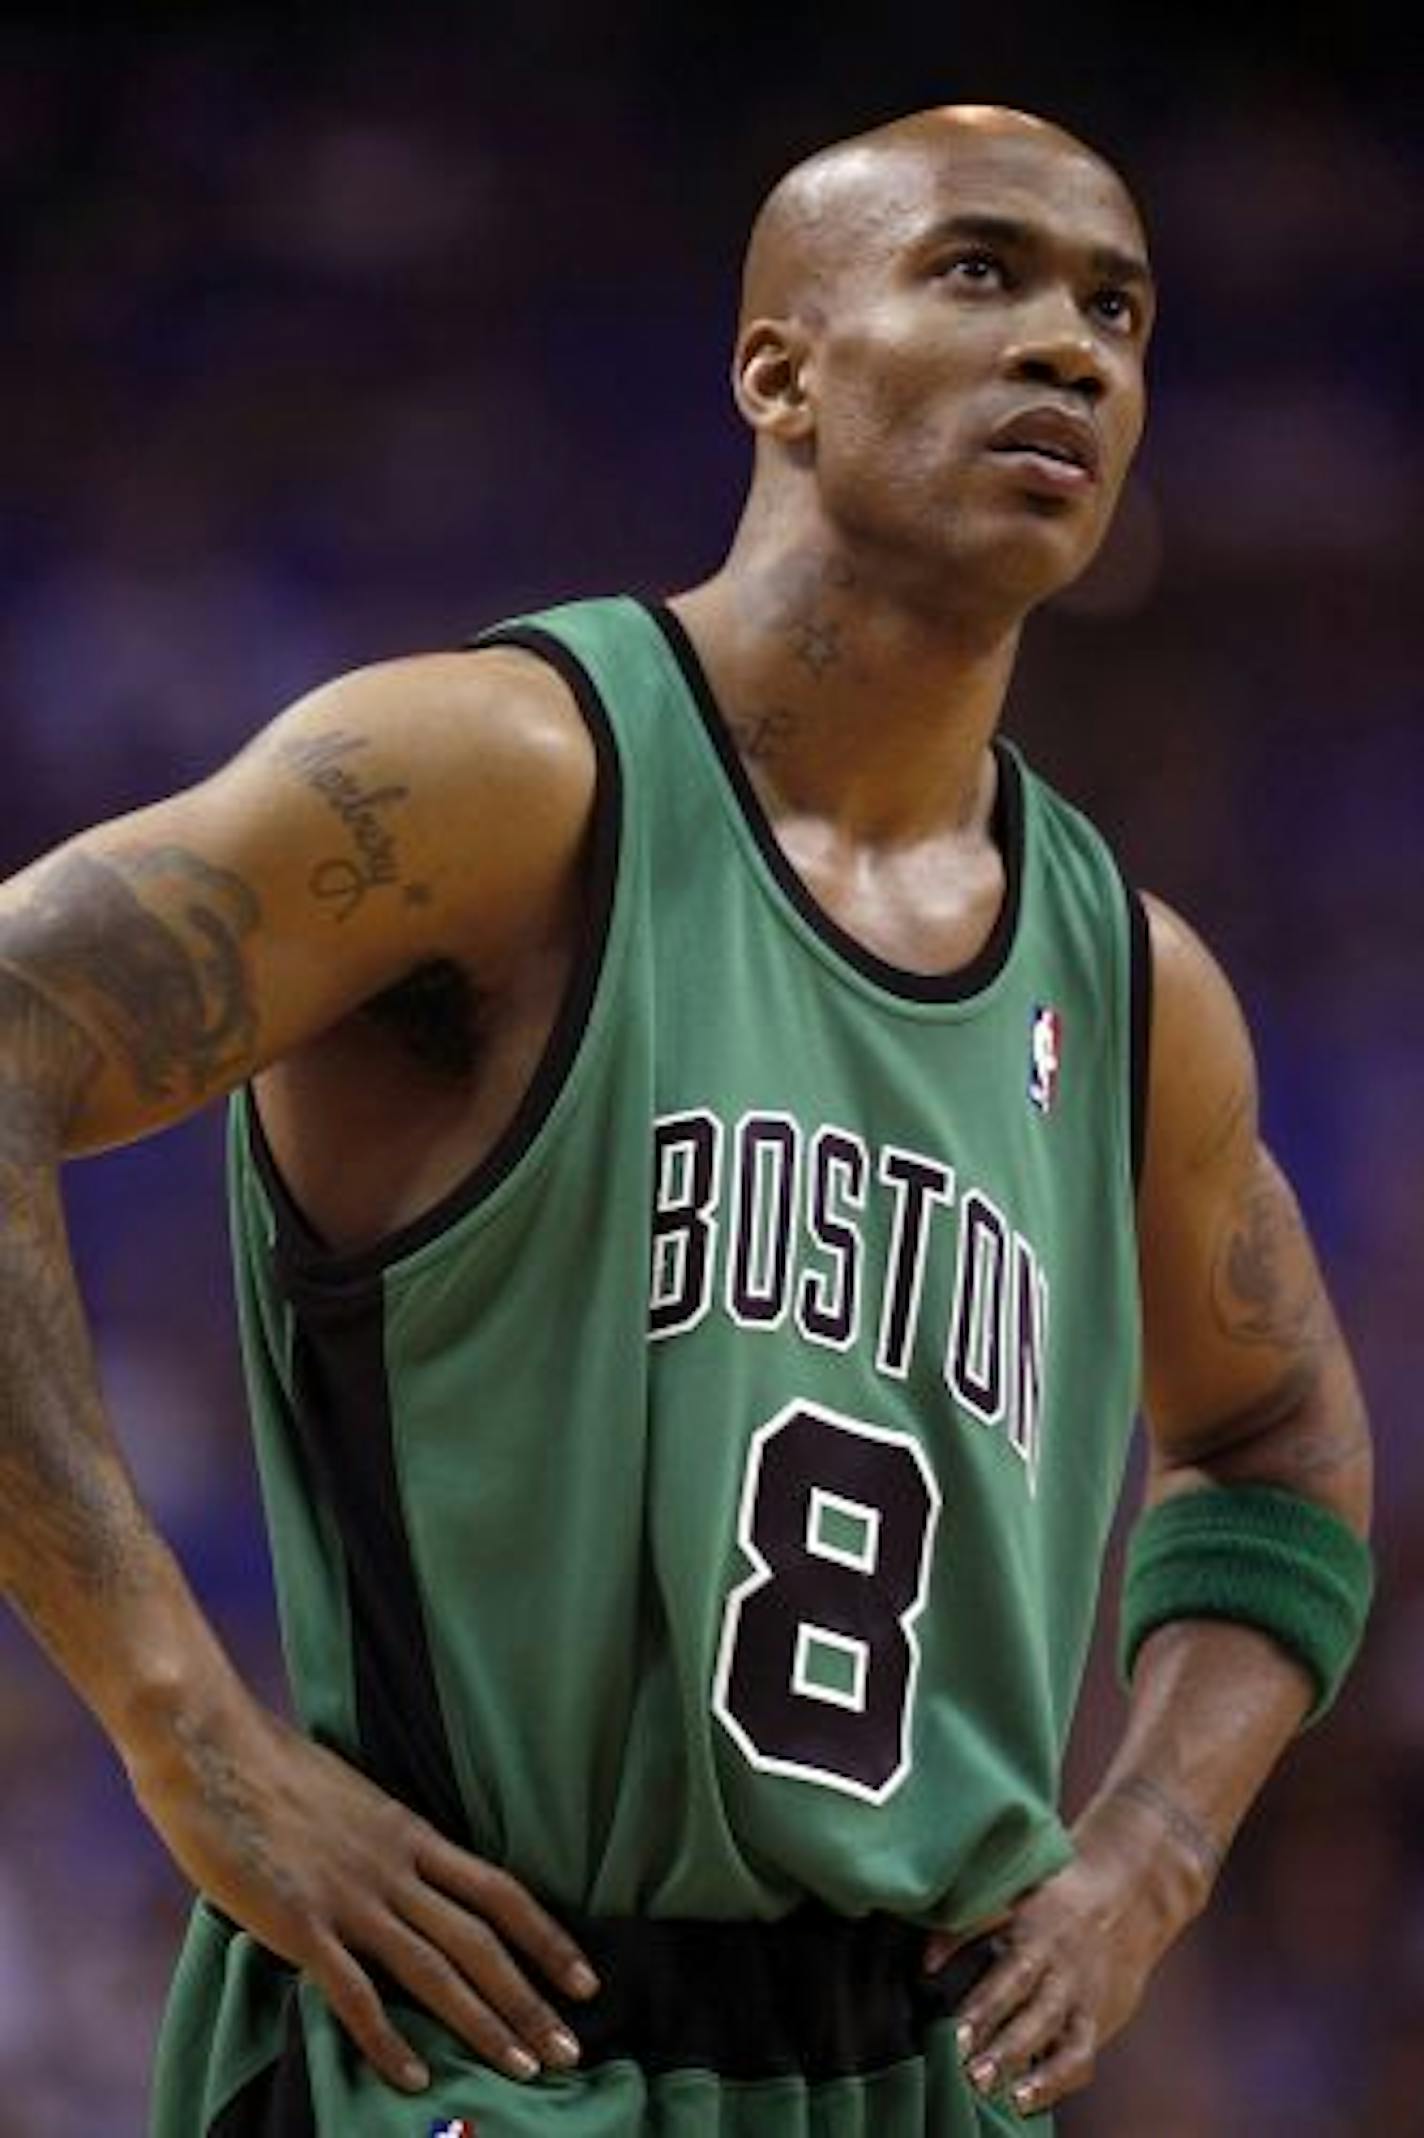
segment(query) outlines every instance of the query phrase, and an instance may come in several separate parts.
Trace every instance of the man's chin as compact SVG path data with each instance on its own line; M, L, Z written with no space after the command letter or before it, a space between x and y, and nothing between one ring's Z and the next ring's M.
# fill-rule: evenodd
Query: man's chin
M947 565L958 601L971 592L986 610L1021 616L1068 588L1086 572L1100 546L1105 529L1095 526L1089 540L1080 516L1075 525L1062 516L1018 512L1010 519L997 515L995 524L982 526L968 540L969 530L960 527Z

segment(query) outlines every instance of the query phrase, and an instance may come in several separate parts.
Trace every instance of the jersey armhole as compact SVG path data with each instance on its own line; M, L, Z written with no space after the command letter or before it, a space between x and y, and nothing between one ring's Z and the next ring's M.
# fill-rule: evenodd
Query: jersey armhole
M588 904L572 970L542 1054L509 1122L470 1172L423 1213L368 1246L348 1251L334 1251L311 1225L282 1178L250 1091L243 1108L247 1147L276 1219L275 1255L285 1290L360 1288L379 1283L392 1266L448 1234L462 1218L484 1204L530 1150L554 1110L583 1047L608 954L621 857L624 808L622 764L609 715L590 676L562 642L535 626L499 625L470 644L472 649L506 645L531 653L555 669L570 690L590 734L596 757L596 780L589 850Z

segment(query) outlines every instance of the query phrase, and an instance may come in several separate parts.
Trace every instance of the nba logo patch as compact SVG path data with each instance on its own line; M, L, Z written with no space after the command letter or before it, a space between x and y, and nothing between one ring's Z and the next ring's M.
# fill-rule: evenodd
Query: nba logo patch
M1034 1007L1031 1020L1027 1095L1033 1106L1042 1114L1050 1112L1056 1100L1062 1053L1062 1024L1058 1011L1050 1005L1039 1004Z
M427 2138L475 2138L475 2126L470 2120L458 2117L453 2119L432 2123L429 2127Z

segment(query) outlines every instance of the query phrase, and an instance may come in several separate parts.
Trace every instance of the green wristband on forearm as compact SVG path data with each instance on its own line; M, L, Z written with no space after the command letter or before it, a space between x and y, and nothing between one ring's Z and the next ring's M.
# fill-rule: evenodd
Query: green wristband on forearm
M1218 1619L1248 1624L1272 1636L1303 1665L1315 1683L1316 1697L1306 1721L1314 1721L1331 1705L1359 1647L1373 1591L1373 1557L1369 1547L1335 1514L1295 1494L1272 1487L1251 1485L1193 1490L1157 1503L1141 1516L1130 1535L1122 1601L1120 1657L1124 1677L1130 1679L1141 1644L1160 1625L1182 1619Z

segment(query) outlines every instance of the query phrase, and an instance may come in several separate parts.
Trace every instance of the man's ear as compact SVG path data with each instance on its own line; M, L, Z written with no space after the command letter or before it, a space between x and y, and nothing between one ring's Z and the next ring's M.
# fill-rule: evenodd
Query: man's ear
M739 337L733 367L733 392L739 410L751 428L759 434L789 443L805 440L815 428L809 389L813 354L807 332L800 322L776 319L759 319L750 321Z

